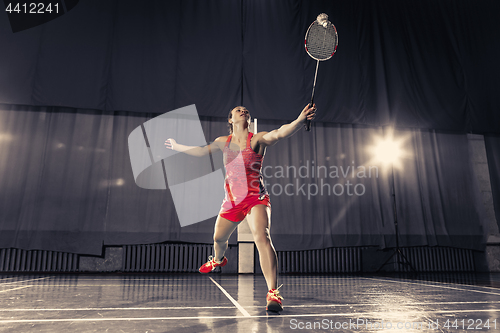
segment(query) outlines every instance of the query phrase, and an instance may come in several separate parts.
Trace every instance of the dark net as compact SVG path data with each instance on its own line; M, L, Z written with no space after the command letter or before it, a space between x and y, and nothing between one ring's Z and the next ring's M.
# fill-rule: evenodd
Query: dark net
M305 39L305 43L307 51L311 57L317 60L327 60L332 56L336 49L338 41L337 33L335 28L330 22L326 28L319 24L315 21L310 27L307 32Z

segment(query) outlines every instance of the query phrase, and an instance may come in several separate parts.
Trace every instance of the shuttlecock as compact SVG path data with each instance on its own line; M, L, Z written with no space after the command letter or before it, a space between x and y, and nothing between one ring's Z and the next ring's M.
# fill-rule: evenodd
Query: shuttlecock
M328 20L328 15L324 13L322 13L317 16L317 20L318 24L322 25L325 29L327 26L329 21Z

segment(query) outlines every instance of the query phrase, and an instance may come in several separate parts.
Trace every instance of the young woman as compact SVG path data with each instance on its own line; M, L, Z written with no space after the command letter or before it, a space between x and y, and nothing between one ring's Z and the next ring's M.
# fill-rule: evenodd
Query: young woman
M302 128L306 120L312 120L315 115L315 106L306 105L296 120L270 132L260 132L255 135L248 130L251 122L249 111L241 105L231 110L228 116L228 123L230 135L218 137L212 144L202 147L186 146L178 143L173 139L166 139L165 144L166 148L196 156L202 156L220 149L223 153L226 170L225 189L226 194L215 224L214 237L214 255L198 270L202 273L209 273L217 267L225 266L227 262L224 254L228 246L228 239L242 220L246 217L259 253L260 264L269 290L266 297L267 305L265 310L276 311L283 311L282 298L277 289L277 256L271 240L270 231L270 220L271 212L270 198L264 186L261 173L261 168L266 148L292 135Z

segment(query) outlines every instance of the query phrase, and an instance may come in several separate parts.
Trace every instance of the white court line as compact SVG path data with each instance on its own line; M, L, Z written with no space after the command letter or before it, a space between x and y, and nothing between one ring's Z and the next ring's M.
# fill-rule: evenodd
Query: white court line
M5 285L19 283L27 282L32 281L42 280L52 278L50 277L46 277L42 278L32 279L27 280L17 281L14 282L0 283L0 286Z
M52 282L52 284L50 285L46 285L46 287L69 287L73 288L80 287L100 287L98 288L107 287L142 287L157 288L170 287L177 286L179 285L163 284L109 284L111 285L103 284L82 284L78 283L70 284L60 284L56 282ZM211 286L211 284L205 284L207 285L200 285L202 286ZM40 287L41 287L45 285L40 285Z
M186 279L176 281L171 279L166 278L158 279L150 279L146 278L140 279L129 279L125 278L121 279L101 279L97 278L95 279L84 277L68 278L63 278L65 277L61 278L63 284L64 283L73 280L79 281L82 282L103 281L107 281L112 282L117 281L122 282L141 281L145 283L149 282L152 283L156 283L169 282L173 285L181 284L185 284ZM204 282L206 281L200 280L195 280L193 281L200 282Z
M31 312L70 311L128 311L149 310L147 311L156 310L194 310L217 309L233 309L235 306L200 306L196 307L192 306L187 306L183 307L133 307L127 308L123 307L107 308L52 308L54 309L47 308L11 309L0 309L0 312L26 312L33 311ZM451 301L449 302L415 302L404 304L399 304L400 307L405 307L425 305L447 305L470 304L489 304L493 305L500 304L500 301L473 301L471 302ZM353 307L376 306L384 305L381 303L374 303L352 304L347 303L345 304L320 304L298 305L287 305L286 308L311 308L320 307L324 308L333 307ZM245 308L261 308L261 305L249 305Z
M18 312L33 311L37 312L48 311L46 312L53 311L124 311L131 310L129 311L146 310L150 311L153 310L190 310L221 309L234 309L234 306L200 306L198 307L152 307L120 308L70 308L48 309L33 308L27 309L0 309L0 312Z
M232 319L265 318L282 318L289 317L293 318L300 317L347 317L351 318L368 317L368 316L378 318L386 313L382 312L356 312L354 313L327 313L305 314L296 314L284 315L282 314L274 316L265 315L245 316L210 316L176 317L159 317L139 318L135 317L129 318L89 318L45 319L34 319L12 320L0 320L0 324L11 323L24 323L47 322L89 322L116 321L142 321L165 320L196 320L205 319L209 320L220 319ZM500 309L477 310L471 309L469 310L444 310L430 311L426 310L420 311L412 311L412 315L426 314L433 313L437 314L456 313L498 312L500 312Z
M230 294L226 291L211 277L209 277L212 282L219 288L238 309L245 317L250 317L250 315L237 301L232 298Z
M438 284L448 284L466 286L474 287L485 288L500 291L500 288L496 287L485 286L481 285L476 285L461 283L450 282L434 281L425 281L428 282L432 282ZM416 280L419 281L423 281L421 280ZM403 282L407 282L405 281L400 281ZM366 278L368 277L364 277L362 278ZM390 279L389 281L391 281ZM393 279L392 281L394 281ZM416 281L415 283L417 283Z
M421 286L425 286L437 288L451 289L454 290L466 291L473 292L482 293L500 296L500 293L495 293L491 292L472 289L466 289L453 287L438 285L434 285L430 284L413 282L403 281L398 281L385 279L377 278L371 278L363 277L363 279L367 279L379 281L383 281L395 283L400 283L413 284Z
M0 293L5 292L16 290L21 289L32 287L33 286L27 285L29 286L24 286L11 289L5 290L0 291Z

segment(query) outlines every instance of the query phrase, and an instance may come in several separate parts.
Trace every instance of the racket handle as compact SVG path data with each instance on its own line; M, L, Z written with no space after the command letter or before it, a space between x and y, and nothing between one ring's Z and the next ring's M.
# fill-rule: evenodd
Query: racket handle
M311 129L311 120L307 120L306 118L305 129L306 131L310 131ZM311 102L309 105L311 108L314 104L313 103L313 99L312 97Z
M306 131L310 131L311 129L311 122L310 120L306 120L305 129Z

